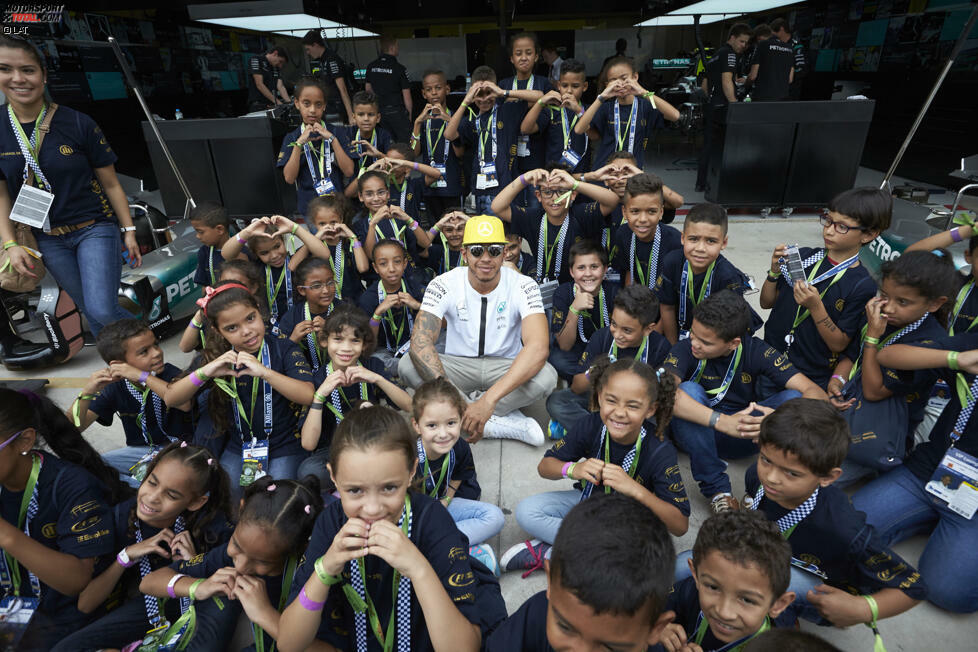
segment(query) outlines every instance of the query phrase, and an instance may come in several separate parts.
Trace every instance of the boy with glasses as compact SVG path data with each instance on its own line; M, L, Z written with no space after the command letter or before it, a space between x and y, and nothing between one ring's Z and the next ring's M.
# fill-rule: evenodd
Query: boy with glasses
M860 265L858 257L861 247L871 242L891 225L892 199L887 192L871 188L855 188L837 195L829 204L827 214L821 218L824 248L798 248L805 277L793 282L785 258L787 246L780 243L773 252L770 269L761 290L760 306L771 311L766 323L764 339L769 345L786 354L798 370L824 389L840 356L846 349L859 326L866 304L876 293L876 284L866 269Z

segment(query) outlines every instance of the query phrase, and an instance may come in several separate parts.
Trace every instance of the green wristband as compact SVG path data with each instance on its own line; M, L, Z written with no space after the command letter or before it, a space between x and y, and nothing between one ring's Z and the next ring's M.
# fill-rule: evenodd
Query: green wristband
M206 581L202 578L198 579L189 586L188 590L188 594L191 601L196 601L195 593L199 585Z
M876 347L880 344L880 340L875 337L866 336L864 339L865 344L870 345Z
M319 580L326 586L332 586L343 582L342 575L330 575L324 569L322 557L319 557L314 564L314 569Z
M947 365L951 370L958 371L960 368L958 362L959 351L952 351L947 354Z
M319 392L314 392L314 402L317 403L324 403L327 399L326 397L318 393Z
M570 479L577 479L573 477L573 472L576 467L577 462L573 463L568 467L566 477Z

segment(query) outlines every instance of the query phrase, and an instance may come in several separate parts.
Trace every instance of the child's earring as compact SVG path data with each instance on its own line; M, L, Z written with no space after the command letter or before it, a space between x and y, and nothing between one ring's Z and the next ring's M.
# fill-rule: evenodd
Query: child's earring
M27 455L29 451L23 451L19 454L22 456L26 456Z

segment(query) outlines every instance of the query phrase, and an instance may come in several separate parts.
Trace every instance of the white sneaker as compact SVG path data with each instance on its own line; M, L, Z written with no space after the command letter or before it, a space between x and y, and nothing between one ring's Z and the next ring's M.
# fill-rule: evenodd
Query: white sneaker
M541 446L544 442L544 431L536 420L526 416L517 409L504 416L492 415L487 422L484 429L484 436L488 438L499 438L519 440L532 446Z

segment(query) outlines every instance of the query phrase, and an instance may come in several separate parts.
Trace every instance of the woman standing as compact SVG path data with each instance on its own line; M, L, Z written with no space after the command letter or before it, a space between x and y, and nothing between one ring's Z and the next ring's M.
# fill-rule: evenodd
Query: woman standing
M54 194L48 214L50 230L33 229L45 265L58 283L72 298L85 315L93 333L97 335L104 325L131 315L119 306L117 298L122 266L120 230L133 267L142 263L127 200L113 166L117 158L100 129L90 117L60 105L52 116L49 130L36 157L40 174L30 165L30 175L34 185ZM28 175L27 155L33 158L39 129L52 106L45 101L46 68L43 57L33 44L25 39L0 36L0 89L7 98L7 105L0 108L0 178L6 183L0 183L0 235L14 268L20 273L33 276L33 258L14 240L15 226L9 215ZM5 318L0 329L10 329Z

